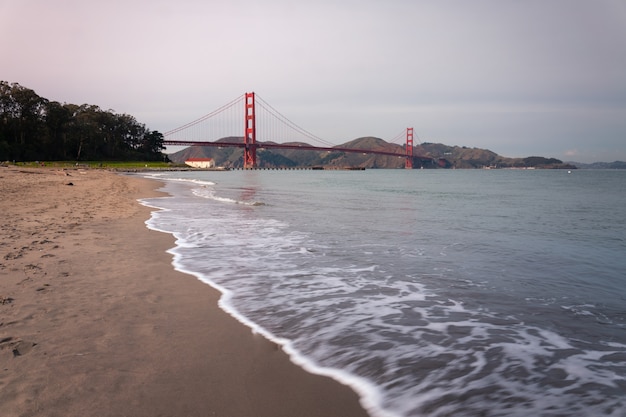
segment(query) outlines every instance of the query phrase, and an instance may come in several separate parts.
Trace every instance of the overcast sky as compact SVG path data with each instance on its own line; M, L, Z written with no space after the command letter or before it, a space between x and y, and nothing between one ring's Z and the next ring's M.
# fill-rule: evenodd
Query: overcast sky
M249 91L253 91L299 126L336 145L362 136L376 136L389 141L406 127L414 127L417 141L491 149L500 155L512 157L537 155L581 162L626 160L626 0L308 0L175 0L0 0L0 80L18 83L51 100L76 104L86 103L132 115L152 129L166 132L214 110Z

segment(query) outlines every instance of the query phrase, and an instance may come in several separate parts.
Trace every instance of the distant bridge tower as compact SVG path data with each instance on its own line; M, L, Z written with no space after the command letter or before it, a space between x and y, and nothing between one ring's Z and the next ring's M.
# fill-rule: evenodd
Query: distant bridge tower
M245 93L245 120L244 143L244 169L251 169L256 167L256 150L257 146L256 141L256 129L255 106L255 92L250 93Z
M413 128L407 128L406 133L406 155L405 168L408 169L413 169Z

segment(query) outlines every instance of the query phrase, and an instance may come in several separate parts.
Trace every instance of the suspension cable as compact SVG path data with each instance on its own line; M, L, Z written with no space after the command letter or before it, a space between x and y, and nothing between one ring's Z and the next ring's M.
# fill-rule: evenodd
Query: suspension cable
M236 104L240 104L244 97L244 95L242 95L237 98L215 110L214 111L184 125L164 133L164 136L166 136L174 134L191 127L200 123L226 110L236 105Z
M406 130L404 130L401 132L388 142L391 143L400 144L405 139L406 135Z
M280 122L285 125L289 127L302 135L308 138L331 147L336 145L317 136L311 133L297 125L282 114L274 108L257 94L256 97L257 103L272 116Z

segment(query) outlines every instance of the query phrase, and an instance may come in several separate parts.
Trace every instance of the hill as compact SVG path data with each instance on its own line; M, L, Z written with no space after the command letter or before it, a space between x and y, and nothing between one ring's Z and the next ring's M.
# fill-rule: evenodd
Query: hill
M507 158L485 149L452 146L436 143L423 143L414 147L414 168L543 168L550 169L559 168L576 169L574 165L566 164L557 159L532 156L525 158ZM396 169L405 167L405 158L401 156L377 155L335 151L327 151L280 149L263 149L261 141L257 153L259 168L299 168L314 167L337 168L355 167L371 169L376 168ZM181 163L190 158L213 158L218 166L226 168L241 168L243 159L243 149L233 147L213 147L193 146L169 155L170 159L176 163ZM363 137L336 146L340 148L383 151L403 155L405 146L386 142L382 139L374 137ZM217 142L243 142L243 137L220 138Z
M465 146L450 146L438 143L423 143L416 146L414 153L419 154L433 158L445 160L448 168L459 168L463 169L478 168L529 168L552 169L577 169L574 165L566 163L554 158L548 158L537 156L531 156L523 158L512 158L501 156L489 150L477 148L469 148Z

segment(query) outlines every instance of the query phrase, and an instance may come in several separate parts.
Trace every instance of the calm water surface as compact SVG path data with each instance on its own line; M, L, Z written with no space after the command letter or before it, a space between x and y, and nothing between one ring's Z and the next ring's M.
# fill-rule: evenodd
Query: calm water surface
M174 265L224 292L220 306L254 329L282 344L293 360L311 371L328 374L356 388L372 416L626 416L626 171L404 170L371 170L367 171L275 171L177 172L158 175L172 197L146 200L145 204L164 209L154 212L148 227L173 233L177 239Z

